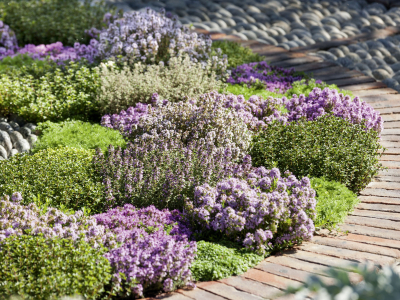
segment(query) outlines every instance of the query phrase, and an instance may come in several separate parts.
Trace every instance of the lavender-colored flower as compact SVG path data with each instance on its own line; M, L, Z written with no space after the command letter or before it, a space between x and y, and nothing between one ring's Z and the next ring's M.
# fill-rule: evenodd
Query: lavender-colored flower
M273 92L284 93L291 88L294 81L300 81L302 78L302 76L294 76L294 69L285 69L280 67L272 66L268 65L268 63L264 61L259 62L251 63L241 65L232 70L231 75L227 82L233 84L245 84L249 87L259 86Z
M131 205L127 204L122 207L115 208L105 213L93 216L99 223L116 235L118 240L122 245L118 248L112 250L104 255L110 262L114 270L114 281L119 289L121 295L132 293L136 296L142 296L147 289L160 288L167 292L172 290L177 286L187 285L194 286L191 277L190 266L194 259L197 244L188 240L192 232L183 221L178 211L158 210L153 206L137 209ZM121 273L125 275L123 280Z
M323 115L330 113L337 117L345 119L355 124L363 124L367 130L372 129L380 133L383 129L383 121L378 111L374 110L368 103L361 101L358 96L351 100L350 96L345 96L334 89L326 88L322 90L319 88L315 88L310 92L309 97L293 95L292 99L286 101L285 105L289 112L288 115L288 121L295 121L303 117L310 121L314 120Z
M309 180L304 178L299 182L295 176L286 173L282 178L278 169L266 170L263 166L246 173L246 177L234 177L221 181L214 188L207 184L196 187L194 194L194 200L186 202L185 211L187 218L200 227L219 232L236 241L241 241L245 247L256 251L261 254L274 245L288 245L310 239L314 231L314 225L312 220L315 215L315 192L311 187Z
M63 238L70 238L74 240L80 237L93 246L102 245L111 248L116 247L115 236L107 233L103 225L98 225L95 218L85 216L80 210L73 215L68 215L54 208L50 208L44 213L33 203L25 206L20 204L22 198L20 193L16 192L11 197L11 202L9 196L0 199L0 242L11 235L21 235L26 234L35 235L42 234L46 237L52 237L57 236Z
M170 18L166 16L164 11L157 13L149 8L145 11L141 11L125 13L123 18L111 22L106 30L100 32L98 49L101 57L106 59L119 57L120 55L122 60L132 63L140 61L148 63L157 63L161 61L167 63L170 57L179 55L182 53L187 53L193 61L212 62L212 67L218 75L224 73L227 67L227 58L220 56L210 57L212 41L210 37L199 36L195 33L191 33L189 28L182 26L175 17Z

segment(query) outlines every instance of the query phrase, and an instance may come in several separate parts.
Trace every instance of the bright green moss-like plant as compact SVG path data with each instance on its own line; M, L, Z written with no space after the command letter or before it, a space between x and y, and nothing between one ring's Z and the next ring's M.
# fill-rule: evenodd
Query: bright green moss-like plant
M272 124L253 138L253 146L250 152L255 166L264 166L268 169L276 166L281 170L289 170L297 177L324 177L329 180L341 182L354 192L363 190L382 167L379 161L383 147L379 143L378 133L373 130L366 131L362 124L353 124L343 119L328 114L313 121L301 120L297 122L292 122L286 125L279 123Z
M215 52L217 48L221 48L222 54L226 54L228 57L228 68L234 68L240 65L253 62L258 62L264 60L262 56L258 54L253 52L250 48L241 46L239 43L231 41L213 41L212 47Z
M240 248L234 243L226 241L215 243L204 241L199 241L197 244L197 256L191 267L192 274L195 280L200 281L207 281L216 280L243 273L256 265L264 259L264 256L255 254Z
M29 0L0 0L0 13L3 22L11 27L16 33L19 46L23 46L26 44L33 44L37 45L54 43L58 41L62 42L66 46L73 46L74 42L78 42L88 44L90 40L90 36L85 34L85 30L91 29L92 27L99 28L104 27L103 18L106 12L113 10L108 6L103 3L95 3L92 1L86 0L82 3L78 0Z
M296 81L292 83L292 88L286 91L285 96L290 99L295 94L298 96L302 94L303 94L307 97L312 90L317 87L323 90L324 88L335 89L341 93L343 93L345 96L348 95L353 98L355 97L351 91L341 90L337 85L333 84L330 85L323 82L319 83L317 83L315 79L304 79L300 81Z
M18 155L7 160L0 161L0 195L9 195L16 191L20 191L24 200L24 204L32 202L46 202L51 206L58 207L63 207L75 210L85 207L93 212L100 212L104 196L104 191L101 178L97 176L92 163L92 159L95 152L94 150L79 149L65 147L43 150L33 155Z
M94 124L80 121L66 121L58 123L48 122L40 123L36 129L42 133L38 141L33 149L33 152L37 152L44 149L65 146L84 149L95 149L100 148L105 153L109 145L125 148L126 143L122 136L118 131L104 127L98 124Z
M94 69L79 65L79 63L72 62L63 68L56 68L54 72L49 72L39 79L29 74L22 76L10 76L4 74L0 76L0 114L5 115L12 113L17 114L29 122L54 121L64 120L68 118L86 120L97 117L98 109L95 99L99 90L100 82L98 72Z
M324 178L313 178L311 181L312 188L316 191L316 198L317 202L316 209L317 214L314 223L316 227L323 227L332 228L339 223L343 222L345 218L353 209L357 205L359 201L356 194L351 191L344 185L338 182L325 180Z
M248 100L251 96L255 95L261 97L265 99L269 97L270 96L276 98L281 98L285 95L283 94L276 93L265 89L254 88L252 87L250 88L245 85L241 85L237 84L233 85L232 84L228 84L226 88L226 89L220 91L220 93L239 95L243 95L246 100Z
M83 295L87 299L97 299L105 292L105 288L110 282L112 273L110 264L104 256L105 250L101 249L95 249L82 240L74 242L71 240L55 238L47 239L41 236L11 236L1 243L0 250L0 299L14 295L19 295L22 299L43 300L55 300L63 296Z

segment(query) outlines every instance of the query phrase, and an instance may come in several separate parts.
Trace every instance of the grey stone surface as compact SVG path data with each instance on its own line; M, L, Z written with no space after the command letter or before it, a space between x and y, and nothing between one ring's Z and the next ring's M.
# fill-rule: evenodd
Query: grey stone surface
M29 151L30 150L30 146L27 140L23 139L19 140L18 139L14 145L16 150L20 153L24 153Z
M0 156L4 158L5 159L9 158L8 157L8 155L6 149L2 146L0 144Z
M9 132L13 131L13 128L6 122L0 122L0 130L6 131Z
M7 153L9 153L11 151L12 147L12 142L7 132L3 131L0 130L0 145L6 149Z

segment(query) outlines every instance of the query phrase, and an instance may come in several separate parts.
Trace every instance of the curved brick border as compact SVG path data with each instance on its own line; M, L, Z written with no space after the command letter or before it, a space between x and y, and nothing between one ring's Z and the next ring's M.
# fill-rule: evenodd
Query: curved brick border
M343 231L348 231L348 235L336 235L322 234L315 236L311 242L306 242L299 246L266 259L254 268L242 275L216 281L199 283L197 289L191 291L179 290L174 293L160 295L153 299L185 300L196 299L220 300L225 299L237 300L270 299L295 299L291 296L280 297L281 291L288 285L299 285L308 275L315 274L328 281L332 279L324 276L324 271L330 267L348 268L351 263L373 262L377 267L384 265L395 265L399 272L400 252L400 94L374 79L356 71L352 71L316 57L299 52L292 52L276 47L263 44L256 41L240 41L236 37L211 33L212 39L224 39L235 40L264 56L273 65L284 67L293 67L297 70L312 73L314 78L336 84L343 89L350 90L367 102L380 112L385 122L381 143L388 149L380 160L389 170L381 171L361 194L360 198L361 202L340 227ZM355 274L351 274L351 280L358 281L359 277ZM208 33L201 30L195 30L200 33Z

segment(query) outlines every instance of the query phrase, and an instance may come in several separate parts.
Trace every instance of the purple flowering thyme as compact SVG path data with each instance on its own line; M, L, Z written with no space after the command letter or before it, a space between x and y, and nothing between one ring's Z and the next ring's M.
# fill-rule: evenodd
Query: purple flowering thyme
M273 92L284 93L292 87L292 83L296 81L300 81L302 78L302 76L295 76L293 68L289 69L285 69L280 67L272 66L268 65L268 63L264 61L260 61L262 62L257 62L246 64L241 65L232 70L231 76L226 82L233 84L246 84L249 88L255 85L259 85L268 90Z
M193 202L188 201L185 206L185 211L188 217L199 226L224 234L233 240L242 242L245 247L256 251L262 255L266 249L271 249L276 244L284 246L310 239L314 231L313 219L316 205L315 192L311 187L309 178L305 177L299 181L295 176L288 172L281 176L280 171L275 168L268 170L263 167L259 167L242 179L233 177L219 182L214 188L207 184L196 187Z

